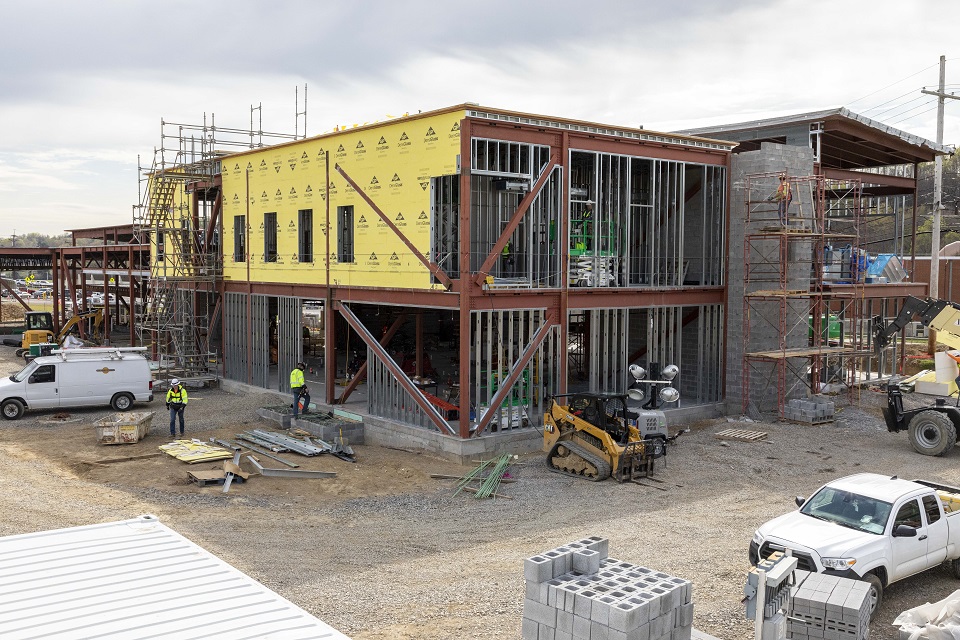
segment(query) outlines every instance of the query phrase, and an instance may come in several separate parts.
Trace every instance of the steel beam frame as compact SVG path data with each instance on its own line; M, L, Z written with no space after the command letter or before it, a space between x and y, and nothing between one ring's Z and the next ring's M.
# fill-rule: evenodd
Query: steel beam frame
M392 374L400 385L410 396L441 433L453 435L454 431L418 388L411 382L392 358L351 310L349 306L339 301L335 301L334 305L341 315Z

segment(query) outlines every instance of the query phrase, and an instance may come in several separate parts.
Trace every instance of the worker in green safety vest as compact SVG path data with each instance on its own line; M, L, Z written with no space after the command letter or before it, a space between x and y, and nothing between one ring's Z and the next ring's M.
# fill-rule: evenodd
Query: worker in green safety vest
M290 385L293 396L293 416L297 417L299 413L300 398L303 398L303 414L309 413L310 394L306 385L304 376L304 372L306 365L302 362L298 362L296 366L290 373Z

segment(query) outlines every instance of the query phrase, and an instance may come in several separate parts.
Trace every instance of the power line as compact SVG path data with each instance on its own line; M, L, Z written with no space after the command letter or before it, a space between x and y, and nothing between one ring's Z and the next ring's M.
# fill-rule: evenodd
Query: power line
M916 94L916 88L910 91L873 107L866 109L864 113L870 112L897 100L899 100L907 96ZM915 97L911 101L918 99L919 98ZM924 97L921 94L920 98ZM891 108L897 108L895 106Z
M854 100L847 104L853 104L887 89L916 76L932 68L936 67L940 64L938 63L924 68L919 71L893 83L870 93L860 98Z
M912 115L892 123L890 125L895 125L905 121L910 120L918 116L929 112L938 108L936 104L934 106L921 112Z
M906 106L914 102L921 100L926 100L925 96L921 94L908 101L897 104L870 116L876 118L880 115Z

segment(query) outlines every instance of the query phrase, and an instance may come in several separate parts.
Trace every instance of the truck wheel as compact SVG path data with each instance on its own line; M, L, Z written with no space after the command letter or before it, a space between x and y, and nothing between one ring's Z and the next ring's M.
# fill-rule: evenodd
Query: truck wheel
M22 402L16 399L7 399L0 406L0 410L2 410L3 417L9 420L15 420L21 417L24 412L24 406Z
M883 584L879 577L872 573L864 576L862 580L870 584L869 596L870 600L870 615L871 619L875 616L881 605L883 597Z
M952 449L955 444L957 435L954 425L947 415L933 410L927 410L919 413L909 422L909 435L912 445L916 451L924 455L937 456L943 455Z
M111 401L111 407L116 411L126 411L130 409L134 402L134 398L128 393L119 393L114 395Z

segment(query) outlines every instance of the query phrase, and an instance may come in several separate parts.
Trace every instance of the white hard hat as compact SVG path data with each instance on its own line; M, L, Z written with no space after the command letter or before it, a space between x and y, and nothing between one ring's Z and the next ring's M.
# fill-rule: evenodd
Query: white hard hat
M171 386L178 386L180 383L179 379L177 378L173 378L171 381Z
M590 205L594 204L594 201L589 199L586 202L586 204Z

